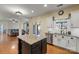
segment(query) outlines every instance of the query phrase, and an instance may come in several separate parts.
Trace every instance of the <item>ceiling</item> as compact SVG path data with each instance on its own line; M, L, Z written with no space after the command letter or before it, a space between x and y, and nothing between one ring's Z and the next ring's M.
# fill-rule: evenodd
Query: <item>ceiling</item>
M17 10L18 11L22 12L22 14L24 17L25 18L36 16L37 16L41 15L50 11L58 10L59 8L56 6L59 4L48 4L47 7L44 7L44 4L1 4L0 7L0 20L5 20L14 18L17 19L18 18L16 14ZM71 6L70 4L65 4L61 7L64 8ZM32 9L34 12L32 14Z

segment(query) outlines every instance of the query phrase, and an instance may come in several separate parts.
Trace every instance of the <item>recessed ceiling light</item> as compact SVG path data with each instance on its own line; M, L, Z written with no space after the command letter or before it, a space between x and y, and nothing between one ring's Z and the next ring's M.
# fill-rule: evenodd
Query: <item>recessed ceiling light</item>
M16 6L6 6L6 8L5 9L14 14L16 13L14 12L18 12L18 14L21 14L19 12L21 12L23 16L24 15L28 15L29 14L28 10L27 10L24 8L23 8Z
M32 10L32 13L34 13L34 10Z
M44 7L47 7L47 4L44 4Z

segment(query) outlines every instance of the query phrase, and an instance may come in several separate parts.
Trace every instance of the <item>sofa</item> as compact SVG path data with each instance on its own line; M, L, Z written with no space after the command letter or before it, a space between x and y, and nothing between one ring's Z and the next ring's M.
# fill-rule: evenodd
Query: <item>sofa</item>
M8 29L8 35L11 36L18 36L19 34L19 29ZM22 29L22 35L26 34L25 33L24 29L23 31Z

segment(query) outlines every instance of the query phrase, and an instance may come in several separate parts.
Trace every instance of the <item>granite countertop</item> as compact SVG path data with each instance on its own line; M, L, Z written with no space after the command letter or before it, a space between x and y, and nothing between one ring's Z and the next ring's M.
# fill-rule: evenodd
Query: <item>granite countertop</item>
M28 43L28 44L32 44L31 45L43 39L44 38L46 37L37 36L39 37L37 37L33 35L21 35L16 37Z
M71 35L62 34L56 33L53 34L64 35L65 36L72 37L79 38L79 37L75 35L75 36L71 34Z
M50 33L48 34L58 35L62 35L66 36L71 37L79 38L78 36L74 35L71 34L71 35L62 34L58 33Z

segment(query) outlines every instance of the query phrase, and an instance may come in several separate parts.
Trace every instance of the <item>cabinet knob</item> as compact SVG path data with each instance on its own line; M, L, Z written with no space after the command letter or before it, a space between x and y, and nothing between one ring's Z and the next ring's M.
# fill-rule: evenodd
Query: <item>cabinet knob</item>
M56 38L56 35L55 36Z
M64 36L61 37L64 38Z
M73 39L73 37L70 38Z

